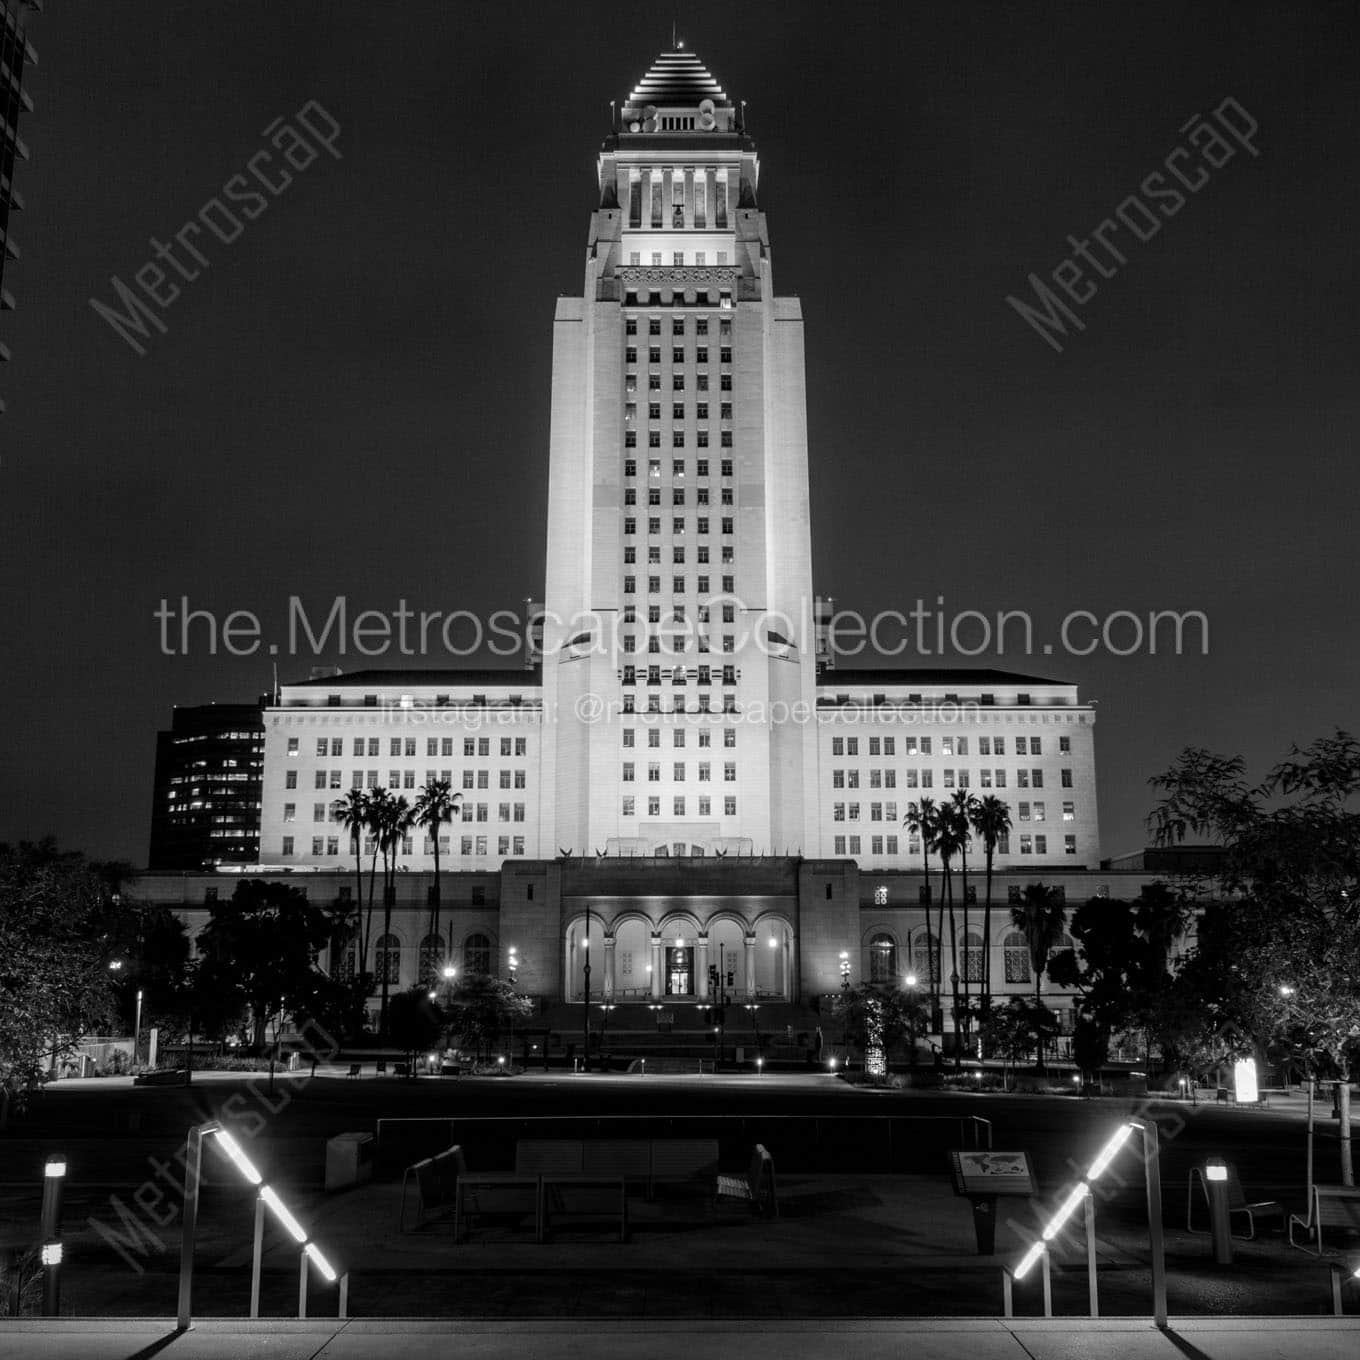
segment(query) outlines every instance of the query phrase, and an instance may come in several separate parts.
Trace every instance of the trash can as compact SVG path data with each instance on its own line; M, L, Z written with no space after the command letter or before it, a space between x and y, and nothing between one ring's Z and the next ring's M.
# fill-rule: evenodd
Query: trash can
M356 1185L371 1180L373 1172L373 1134L366 1132L344 1132L328 1140L326 1144L324 1187L327 1191Z

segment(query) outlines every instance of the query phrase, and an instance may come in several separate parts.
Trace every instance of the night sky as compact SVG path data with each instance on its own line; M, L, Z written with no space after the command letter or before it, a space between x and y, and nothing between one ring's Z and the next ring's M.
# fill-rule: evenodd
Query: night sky
M1073 679L1096 701L1103 853L1142 845L1150 777L1190 743L1243 753L1258 774L1292 744L1356 722L1357 223L1360 219L1360 22L1355 4L678 3L679 33L747 110L759 151L778 291L801 295L806 328L816 587L847 608L1028 609L1041 645L1069 610L1204 610L1210 655L978 656L971 663ZM0 321L15 358L0 373L0 621L8 730L0 770L0 841L49 833L87 852L145 860L155 738L176 704L246 700L272 686L271 659L162 653L154 613L163 596L219 611L251 610L278 636L292 595L321 610L342 593L354 609L510 610L542 592L551 330L555 297L580 290L597 149L620 102L671 36L668 6L240 0L53 0L29 30L39 54L14 230L24 255L5 277L19 307ZM1126 261L1077 312L1085 325L1054 352L1004 301L1059 262L1186 139L1181 126L1232 97L1259 123L1257 158L1240 148L1147 244L1121 234ZM266 143L264 129L314 100L340 121L339 160L323 153L230 245L204 240L209 266L183 288L139 358L89 306L135 274ZM382 662L311 654L278 662L283 681L328 661L354 669Z

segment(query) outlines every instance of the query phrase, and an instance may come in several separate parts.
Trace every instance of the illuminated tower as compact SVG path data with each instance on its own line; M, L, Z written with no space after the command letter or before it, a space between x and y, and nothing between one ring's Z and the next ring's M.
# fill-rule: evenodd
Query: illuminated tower
M815 666L811 648L811 566L803 330L799 301L775 296L766 218L757 206L759 161L739 108L695 55L680 48L661 54L622 107L598 157L598 203L590 222L582 294L559 299L555 316L546 587L544 792L557 828L553 848L620 853L798 852L815 840Z

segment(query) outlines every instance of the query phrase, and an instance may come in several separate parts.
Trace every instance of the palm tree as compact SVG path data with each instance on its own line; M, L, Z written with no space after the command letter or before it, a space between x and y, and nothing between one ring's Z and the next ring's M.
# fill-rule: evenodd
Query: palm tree
M384 937L390 935L391 919L394 904L398 854L402 842L415 822L411 806L403 796L385 800L382 811L382 824L379 830L378 839L384 861ZM390 987L390 972L384 955L381 984L380 1033L386 1037Z
M371 856L368 899L363 936L364 971L367 972L368 949L372 942L372 928L377 861L383 840L383 829L386 824L392 800L387 788L377 787L366 794L368 818L365 830L371 842ZM386 861L384 856L384 883L386 886Z
M929 854L936 827L937 808L932 799L924 796L919 803L913 802L908 805L903 825L910 833L920 838L922 848L927 906L930 900ZM927 911L927 925L929 919Z
M953 804L946 804L938 809L934 847L941 860L944 889L938 914L942 948L942 940L945 906L947 901L950 927L952 1016L955 1036L954 1054L956 1067L962 1063L958 1037L961 1015L959 987L957 933L953 896L953 880L951 862L955 855L961 854L967 838L967 824L960 821Z
M332 808L332 818L348 832L355 857L356 880L354 918L349 933L359 952L355 980L357 984L366 972L368 941L362 931L363 917L362 838L369 824L369 804L367 795L361 787L357 786L349 790L345 798L336 802ZM355 1003L361 1009L362 998ZM346 940L344 948L348 949L350 941ZM357 986L355 996L360 996Z
M990 1014L992 996L991 983L991 913L994 857L999 841L1008 835L1012 827L1008 805L994 795L987 795L980 800L971 818L973 831L981 838L985 853L986 869L986 894L984 914L984 970L982 996L984 1014Z
M449 781L430 779L420 792L413 808L414 823L427 831L433 844L434 864L434 888L429 935L440 938L441 893L439 834L443 825L452 822L460 807L462 795L452 793Z
M1012 922L1025 936L1034 975L1036 1007L1042 1007L1042 982L1052 950L1064 932L1066 921L1066 908L1059 899L1056 890L1041 883L1027 885L1021 905L1011 909ZM1043 1046L1041 1040L1038 1051L1038 1071L1043 1072Z
M967 868L967 849L970 841L975 813L979 805L977 800L968 789L959 789L954 794L949 805L954 818L959 837L958 846L963 905L964 968L963 979L963 1018L965 1040L970 1032L968 958L969 912Z

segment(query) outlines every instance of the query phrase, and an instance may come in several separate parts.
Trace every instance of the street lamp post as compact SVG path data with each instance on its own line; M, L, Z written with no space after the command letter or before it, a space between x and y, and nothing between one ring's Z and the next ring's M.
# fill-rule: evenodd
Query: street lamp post
M916 1065L917 1054L916 1049L917 1034L916 1029L916 991L918 984L918 979L914 973L909 972L904 978L904 985L909 997L909 1013L911 1017L909 1034L910 1038L910 1049L909 1064L913 1069Z
M143 997L143 990L139 988L136 994L136 1004L134 1033L133 1062L138 1062L141 1020Z
M839 965L842 996L848 998L850 986L851 966L848 950L842 950L839 954ZM848 1037L849 1022L847 1013L843 1026L842 1045L845 1053L846 1069L850 1069L850 1059Z

